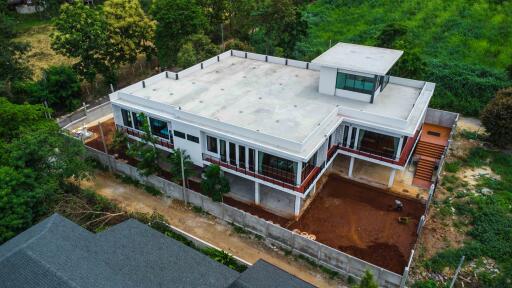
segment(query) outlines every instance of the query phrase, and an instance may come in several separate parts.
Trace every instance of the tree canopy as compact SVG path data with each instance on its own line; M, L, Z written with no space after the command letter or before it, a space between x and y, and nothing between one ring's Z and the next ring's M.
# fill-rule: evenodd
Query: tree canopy
M4 98L0 98L0 120L4 125L0 129L0 147L2 151L0 158L0 243L4 242L34 224L37 219L50 213L58 194L62 192L67 181L74 178L79 179L85 177L89 170L87 165L84 161L84 149L82 144L77 140L62 134L57 124L53 121L45 118L45 108L41 105L21 105L13 104Z
M193 35L205 30L207 22L201 7L194 0L155 0L152 5L150 12L158 23L156 28L155 37L155 44L161 65L165 67L171 67L177 63L177 55L185 40L189 35Z
M84 4L80 1L76 1L72 4L62 4L59 17L54 19L55 32L51 36L52 44L52 49L61 54L78 60L73 67L81 77L90 82L94 81L98 73L108 78L112 78L115 73L117 66L108 34L108 26L102 14L101 10L96 9Z
M155 49L152 43L156 26L156 23L148 17L142 9L139 0L106 0L103 6L103 11L109 32L108 33L113 50L112 53L116 63L133 63L137 60L137 56L144 53L149 58L155 54Z

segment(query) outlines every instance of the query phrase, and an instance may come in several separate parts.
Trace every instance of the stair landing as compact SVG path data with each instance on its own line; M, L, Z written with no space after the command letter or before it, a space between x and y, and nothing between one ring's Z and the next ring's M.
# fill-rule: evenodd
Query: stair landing
M448 141L451 129L449 128L427 123L424 123L422 132L417 146L415 151L415 155L420 157L419 158L412 184L427 189L428 189L432 183L431 180L434 170L436 162L440 159L443 152L448 143Z

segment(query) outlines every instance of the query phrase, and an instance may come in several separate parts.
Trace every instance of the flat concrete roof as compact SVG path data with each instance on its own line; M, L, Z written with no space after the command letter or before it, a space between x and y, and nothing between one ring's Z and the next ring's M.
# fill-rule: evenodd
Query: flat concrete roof
M252 139L263 143L266 135L302 144L301 152L291 148L288 152L303 157L323 141L326 132L336 127L336 122L345 117L359 120L371 126L389 128L390 133L413 133L415 125L420 116L415 117L408 127L392 126L393 121L408 121L422 89L419 81L414 85L405 85L393 82L393 76L390 82L372 104L331 95L325 95L318 92L320 71L233 56L228 56L215 63L184 76L180 73L178 79L163 76L146 84L145 88L140 85L133 85L119 91L141 99L147 99L164 105L157 107L161 112L169 104L169 116L177 110L204 117L194 123L215 129L219 126L213 120L252 131ZM144 101L133 102L113 96L111 100L122 105L143 109ZM287 150L270 140L267 144L281 150ZM262 137L254 138L255 133L261 133ZM233 129L232 133L239 133L240 129ZM392 124L386 124L387 119ZM242 137L247 135L236 135Z
M346 70L366 73L376 75L385 75L392 67L402 55L403 51L391 49L376 47L353 44L345 43L338 43L326 51L312 61L312 63L333 68L337 68Z
M236 126L297 142L302 142L323 119L336 108L334 104L324 101L319 101L315 95L319 95L318 90L319 73L316 71L236 57L231 57L184 77L180 77L179 80L164 78L145 88L141 87L130 94L142 97L162 103L181 107L181 110Z

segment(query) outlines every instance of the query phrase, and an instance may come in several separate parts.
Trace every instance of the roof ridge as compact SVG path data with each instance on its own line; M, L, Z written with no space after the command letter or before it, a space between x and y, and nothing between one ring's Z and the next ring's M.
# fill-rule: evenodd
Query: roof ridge
M36 240L42 235L46 233L52 225L56 217L61 217L58 213L54 213L49 217L36 225L40 224L46 221L48 221L45 225L44 229L24 243L22 245L18 246L10 252L5 254L3 257L0 257L0 262L9 257L20 250L25 248L30 244ZM24 231L27 231L32 228L31 226L31 228L30 228ZM12 239L16 238L18 235L12 238Z

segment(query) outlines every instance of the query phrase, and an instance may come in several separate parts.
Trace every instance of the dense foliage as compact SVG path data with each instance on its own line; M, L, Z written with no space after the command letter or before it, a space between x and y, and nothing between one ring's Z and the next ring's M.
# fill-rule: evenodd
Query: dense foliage
M176 64L178 53L186 38L193 34L201 32L206 28L207 23L203 12L200 7L195 1L183 0L155 0L152 5L150 12L158 24L156 28L154 43L157 49L159 60L162 66L166 67L170 67Z
M213 201L219 202L223 201L223 194L230 192L230 187L228 179L223 175L223 172L218 165L210 165L205 170L201 184L202 191L212 198Z
M329 43L343 42L376 45L388 36L400 38L403 46L394 46L406 50L404 58L411 49L420 56L426 65L423 79L438 83L431 106L476 116L487 102L493 97L496 90L510 85L512 78L507 78L506 70L512 62L512 4L509 0L499 2L482 0L472 1L463 0L447 1L438 0L426 1L415 0L409 1L389 1L385 0L363 1L321 0L308 5L307 18L310 28L308 37L300 43L295 51L296 57L300 58L311 59L329 47ZM392 29L395 23L400 23L403 29ZM401 74L401 76L412 77L416 75Z
M0 243L4 242L34 224L37 220L51 212L56 200L66 187L66 181L70 179L79 179L85 177L88 170L87 164L83 161L84 151L83 145L78 141L62 134L56 123L46 118L47 111L40 105L22 105L12 104L4 98L0 98L0 147L2 151L0 158Z
M12 89L14 95L11 97L14 103L23 103L28 102L32 104L40 104L45 102L53 109L57 111L73 111L81 105L81 97L80 82L77 75L71 67L67 66L53 66L43 70L43 78L37 81L25 81L15 83Z
M26 43L20 42L15 40L17 34L15 30L14 22L8 17L0 12L0 93L6 93L9 97L11 83L30 78L31 72L24 57L30 47Z
M489 140L493 143L501 147L506 147L512 143L512 87L507 89L498 91L497 96L489 102L483 111L481 117L482 123L489 134Z
M168 161L170 165L170 172L172 176L172 180L178 183L182 184L182 173L186 179L193 175L194 169L193 162L191 161L191 157L187 154L185 150L177 148L170 153L168 157ZM183 158L183 174L182 171L182 156Z

